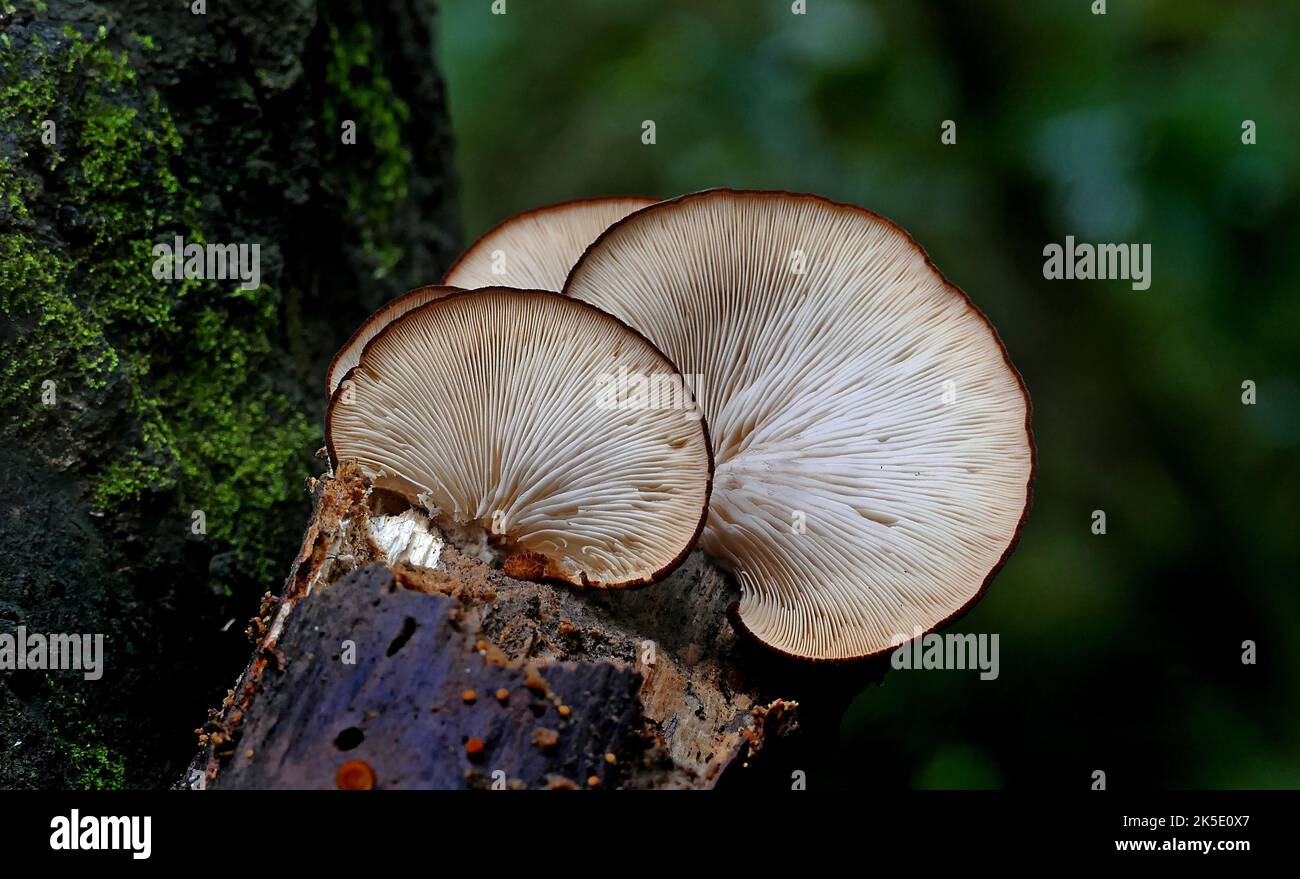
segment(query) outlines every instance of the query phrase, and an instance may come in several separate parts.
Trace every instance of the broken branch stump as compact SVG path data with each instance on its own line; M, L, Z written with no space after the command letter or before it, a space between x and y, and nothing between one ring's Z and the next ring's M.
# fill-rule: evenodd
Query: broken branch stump
M665 581L636 591L580 591L564 586L515 580L456 550L418 510L401 509L347 466L316 484L316 511L281 596L267 601L249 629L257 648L237 685L201 729L201 748L183 784L190 788L709 788L762 767L771 755L796 753L810 726L832 728L849 699L880 671L861 666L828 668L776 657L739 638L725 616L736 595L730 579L698 551ZM815 699L811 713L799 698Z

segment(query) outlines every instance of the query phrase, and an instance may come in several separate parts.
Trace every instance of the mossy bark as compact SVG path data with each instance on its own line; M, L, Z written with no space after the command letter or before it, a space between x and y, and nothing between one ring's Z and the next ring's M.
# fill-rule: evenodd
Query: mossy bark
M0 630L105 633L105 677L93 683L74 673L11 672L0 677L0 786L150 786L168 782L191 753L193 720L231 683L226 677L248 648L241 629L264 591L277 589L311 506L303 480L317 469L325 363L367 312L406 288L435 281L459 247L444 92L433 59L433 0L297 0L280 4L225 0L196 15L189 5L132 0L0 0L0 475L6 492L0 548ZM238 279L157 279L154 247L178 237L188 243L260 244L260 288L243 290ZM355 144L341 137L347 122L355 123Z

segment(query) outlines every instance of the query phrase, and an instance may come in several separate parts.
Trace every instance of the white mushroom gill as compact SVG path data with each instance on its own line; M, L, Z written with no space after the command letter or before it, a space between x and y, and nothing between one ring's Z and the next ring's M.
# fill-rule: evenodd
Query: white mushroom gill
M491 288L435 300L394 321L372 340L334 395L326 422L333 461L356 460L378 486L397 490L428 510L442 528L461 535L476 528L508 551L539 553L547 563L532 576L607 587L629 586L658 579L684 557L701 526L707 505L711 465L705 428L693 408L618 406L609 393L609 378L621 373L676 376L676 369L644 338L589 305L552 293Z
M610 197L568 202L531 211L510 218L480 238L447 273L443 283L468 289L487 286L501 286L559 291L574 264L593 241L613 223L654 201L649 199L632 197Z
M755 637L784 653L815 659L846 659L876 654L939 624L970 604L1009 550L1026 510L1032 467L1027 395L991 326L961 292L946 282L906 233L870 212L803 195L709 191L652 207L611 228L574 269L565 292L613 314L643 332L687 374L700 376L696 394L708 420L716 454L715 484L702 546L734 571L741 585L740 621Z
M332 395L342 378L359 360L361 352L369 341L391 322L411 310L428 302L460 291L456 287L424 286L410 291L386 303L374 312L353 334L335 356L327 372L327 394Z

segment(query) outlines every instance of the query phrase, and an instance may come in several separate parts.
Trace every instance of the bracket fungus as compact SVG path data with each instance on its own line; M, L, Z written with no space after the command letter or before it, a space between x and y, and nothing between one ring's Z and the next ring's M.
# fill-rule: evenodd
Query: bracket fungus
M509 218L488 232L469 248L446 274L442 284L469 289L487 286L501 286L559 291L573 265L593 241L613 223L639 209L654 203L653 199L622 196L576 200L539 208Z
M333 395L325 421L331 465L354 460L376 486L398 492L425 510L462 548L487 560L502 561L508 574L525 579L554 579L581 586L620 588L655 582L685 558L703 528L711 485L712 461L707 428L674 365L639 333L591 305L550 292L487 288L435 298L390 322L367 343ZM646 405L648 398L627 391L614 377L630 374L675 379L683 394L679 406Z
M608 228L582 257L566 282L565 293L607 311L645 334L687 375L703 376L695 391L713 438L717 472L702 547L734 571L742 590L734 614L741 628L781 653L816 660L847 660L879 654L958 615L975 602L1014 547L1027 510L1035 462L1027 391L992 325L961 290L946 280L906 231L873 212L808 195L711 189L647 207Z
M327 371L327 395L332 395L345 374L358 362L362 351L368 342L394 320L415 308L426 303L460 291L459 288L443 286L423 286L410 291L382 305L355 331L334 357Z

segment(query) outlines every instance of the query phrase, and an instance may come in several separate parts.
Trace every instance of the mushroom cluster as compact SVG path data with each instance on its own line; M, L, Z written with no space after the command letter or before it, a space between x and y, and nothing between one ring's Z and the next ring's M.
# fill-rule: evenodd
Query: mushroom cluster
M331 462L356 461L376 485L399 492L429 513L452 540L489 544L510 575L606 588L648 584L666 576L697 543L734 574L742 593L732 616L738 628L777 652L808 660L851 660L880 654L961 614L976 601L1013 549L1028 509L1035 463L1028 394L993 326L901 227L870 211L812 196L779 192L711 190L660 202L628 197L570 202L514 217L479 239L437 286L414 290L377 311L345 345L329 368L327 434Z

